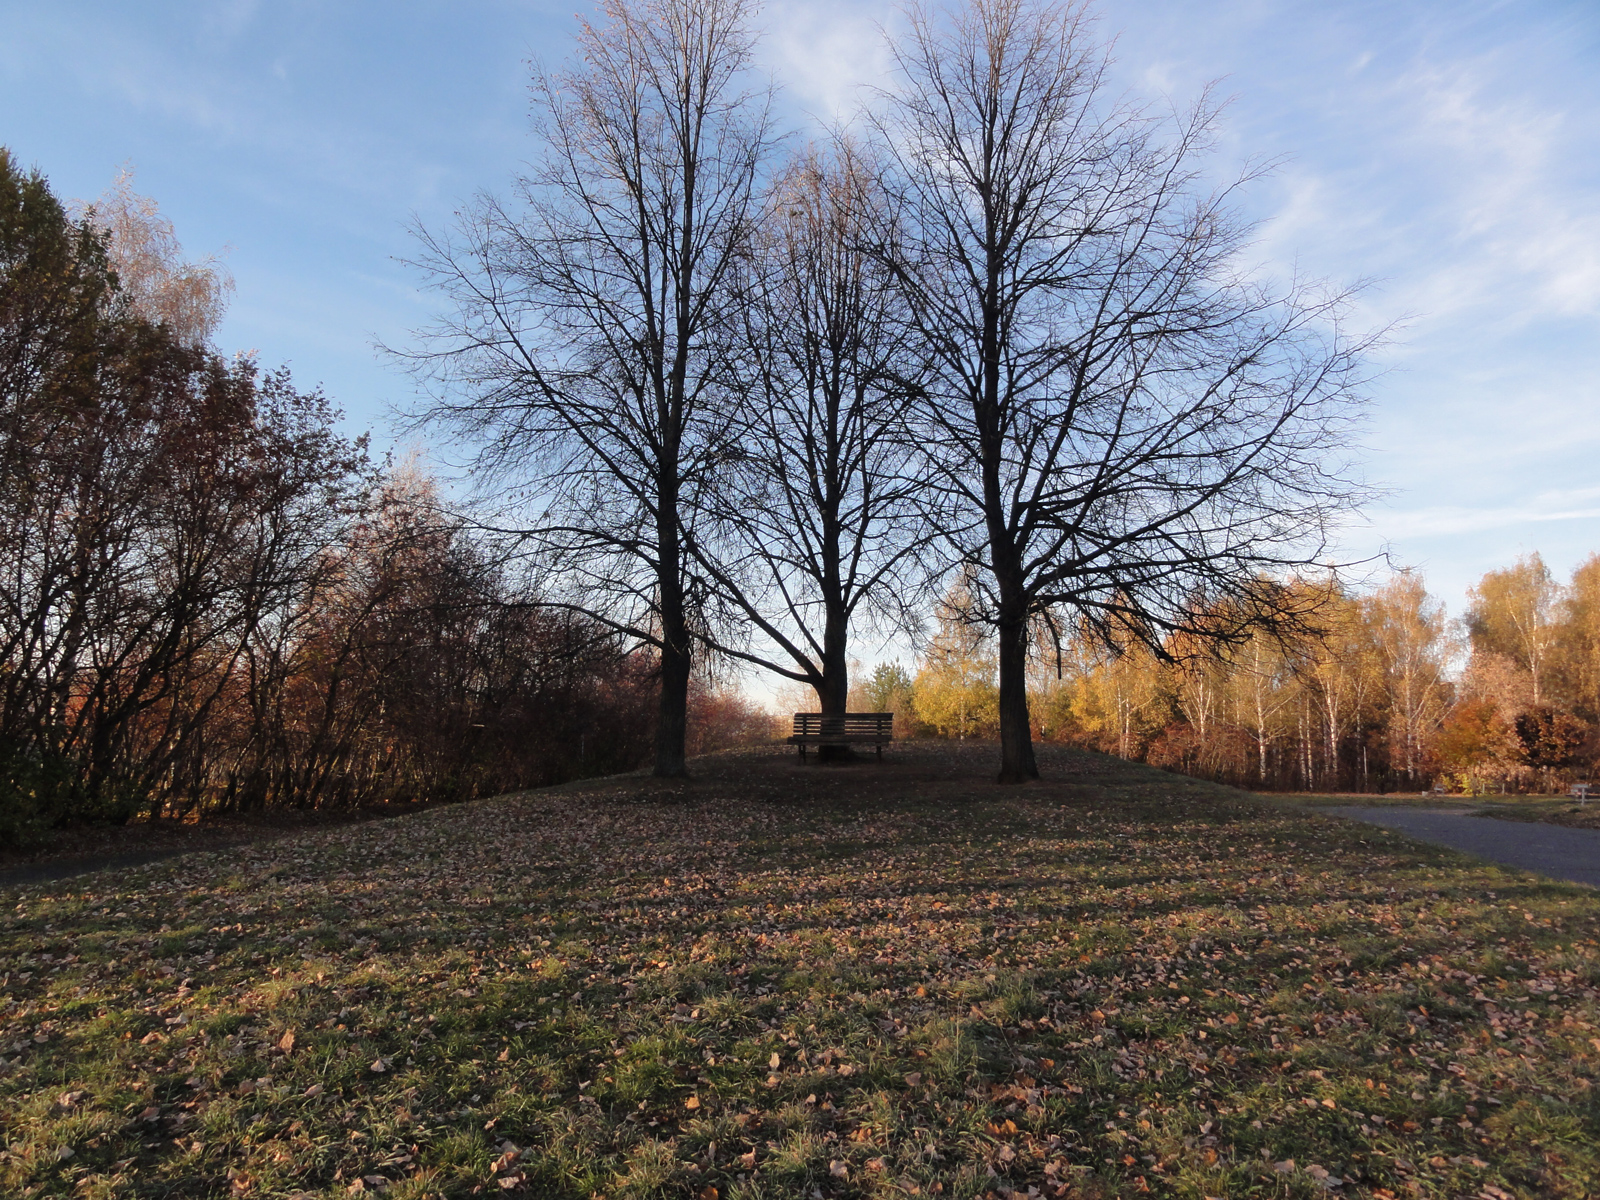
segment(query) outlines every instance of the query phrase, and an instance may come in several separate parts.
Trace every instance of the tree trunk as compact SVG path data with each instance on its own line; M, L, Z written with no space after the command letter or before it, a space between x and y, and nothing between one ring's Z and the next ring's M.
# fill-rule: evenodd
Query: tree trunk
M999 306L992 300L998 293L999 262L991 258L984 314L982 402L976 408L981 445L984 505L992 568L999 600L998 622L999 717L1002 759L998 782L1017 783L1040 778L1032 744L1026 688L1027 634L1028 611L1022 557L1008 522L1000 471L1004 451L999 424L1000 402Z
M1026 688L1027 622L1019 615L1002 616L997 628L999 643L999 709L1002 761L998 781L1002 783L1017 783L1040 778L1031 741L1030 719Z
M1260 652L1258 644L1255 648L1255 663L1253 697L1257 747L1258 751L1258 777L1263 787L1266 783L1268 766L1267 758L1268 736L1265 724L1265 708L1263 694L1264 683L1260 671Z
M685 610L678 539L676 492L663 487L662 503L658 511L658 581L661 627L661 684L656 735L656 759L653 775L662 778L686 778L687 699L692 662L690 639Z
M686 762L687 702L691 663L686 636L680 619L678 635L664 635L661 656L661 685L656 736L656 756L654 776L664 778L687 778Z
M831 604L824 628L821 683L817 688L821 713L825 717L836 716L841 717L848 711L848 692L849 684L847 650L848 628L847 620L842 611L834 612ZM854 756L848 744L819 746L819 761L848 761Z

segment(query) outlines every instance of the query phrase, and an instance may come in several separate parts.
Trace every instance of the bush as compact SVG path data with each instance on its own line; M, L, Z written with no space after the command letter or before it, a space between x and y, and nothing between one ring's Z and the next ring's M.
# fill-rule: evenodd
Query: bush
M8 739L0 739L0 843L22 848L37 843L45 831L78 821L126 822L134 810L133 798L122 789L112 789L109 794L91 795L80 785L81 774L70 757Z

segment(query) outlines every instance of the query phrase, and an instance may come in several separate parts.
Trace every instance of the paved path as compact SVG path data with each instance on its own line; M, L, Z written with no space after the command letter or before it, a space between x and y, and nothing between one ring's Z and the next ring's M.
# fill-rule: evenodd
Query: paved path
M1397 806L1342 806L1319 808L1318 812L1346 817L1395 829L1418 839L1471 853L1495 862L1540 872L1549 876L1600 887L1600 830L1580 829L1556 825L1492 819L1459 812L1443 812Z

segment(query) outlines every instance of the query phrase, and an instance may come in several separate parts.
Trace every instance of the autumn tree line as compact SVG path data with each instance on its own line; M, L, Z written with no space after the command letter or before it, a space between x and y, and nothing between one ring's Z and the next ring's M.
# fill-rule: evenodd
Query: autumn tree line
M751 0L605 0L566 63L533 75L534 151L506 194L480 193L445 226L418 229L414 268L437 299L437 320L390 351L419 386L410 431L461 462L476 493L454 506L418 471L375 462L320 395L210 345L227 285L215 264L183 262L168 224L128 190L69 213L40 178L4 159L0 387L4 421L0 726L10 809L118 814L461 796L634 764L647 751L657 776L682 776L709 728L749 730L755 714L705 683L733 667L765 671L808 689L824 714L849 706L851 651L864 634L928 636L957 587L962 634L992 644L1001 781L1037 777L1032 740L1054 708L1035 683L1042 647L1123 663L1192 646L1229 657L1316 633L1324 597L1286 582L1335 562L1334 537L1367 493L1349 456L1377 334L1347 328L1347 291L1252 265L1242 198L1261 170L1218 165L1220 105L1207 93L1186 107L1120 92L1087 4L1008 0L909 8L888 41L892 78L839 130L787 130L778 85L755 67L759 32Z
M229 283L215 262L186 262L169 221L125 179L93 205L66 207L41 177L0 148L0 811L0 834L9 840L65 820L449 799L636 766L650 743L655 664L582 615L538 606L528 574L498 557L413 466L374 462L364 442L340 434L336 412L319 393L211 346ZM711 725L735 726L751 714L707 692Z
M1464 617L1452 621L1416 573L1400 573L1378 588L1358 593L1325 582L1289 584L1317 614L1311 626L1288 635L1260 630L1244 641L1219 646L1175 638L1153 648L1147 639L1129 636L1116 646L1077 630L1059 642L1036 644L1029 683L1035 735L1237 785L1278 790L1382 792L1440 787L1460 793L1563 791L1572 781L1592 779L1600 762L1600 554L1587 559L1562 585L1535 553L1507 568L1487 573L1471 591ZM905 714L904 732L939 737L994 737L999 723L995 648L980 626L963 618L957 592L913 672L891 663L874 669L857 694L862 702L891 701Z

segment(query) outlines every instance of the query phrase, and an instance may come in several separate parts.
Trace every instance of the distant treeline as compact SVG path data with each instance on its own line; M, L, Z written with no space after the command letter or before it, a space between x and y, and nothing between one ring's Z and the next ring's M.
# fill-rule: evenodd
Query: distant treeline
M344 438L324 397L208 347L229 283L214 263L184 263L169 225L123 181L105 200L74 214L0 148L0 835L10 839L61 820L455 798L635 767L651 745L656 664L592 621L537 606L532 589L459 519L444 514L425 476L374 465L363 441ZM693 737L703 748L752 720L747 707L700 689Z
M1413 791L1437 783L1462 792L1563 790L1572 779L1589 779L1600 762L1600 554L1581 564L1563 587L1536 554L1480 580L1464 618L1452 623L1416 574L1402 574L1366 595L1294 583L1310 595L1311 627L1293 636L1262 634L1222 649L1168 640L1161 655L1131 635L1119 653L1107 652L1097 638L1065 636L1059 644L1038 643L1030 689L1035 735L1248 787L1298 790ZM956 595L914 677L895 666L882 666L860 691L859 702L898 706L908 731L941 736L993 736L998 726L993 648L976 628L963 621Z

